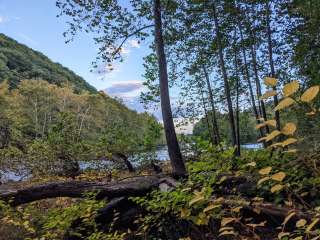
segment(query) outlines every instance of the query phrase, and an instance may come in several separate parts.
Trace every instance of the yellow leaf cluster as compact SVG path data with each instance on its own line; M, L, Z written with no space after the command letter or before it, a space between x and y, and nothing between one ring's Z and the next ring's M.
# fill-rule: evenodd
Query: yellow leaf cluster
M275 130L273 131L265 137L265 140L266 142L270 141L281 134L281 132L277 130Z
M265 92L262 96L261 94L260 100L268 99L270 97L277 95L277 92L273 90L272 90Z
M301 219L296 222L296 227L299 228L304 227L306 225L307 221L305 219Z
M270 167L266 167L264 168L259 170L259 174L262 175L267 175L271 172L272 168L273 167L268 166Z
M287 97L295 93L299 88L299 82L297 81L293 81L285 85L284 86L282 92L283 90L283 94L286 98Z
M275 87L278 81L276 78L268 77L267 76L264 80L265 85L274 87L274 85Z
M309 102L313 100L317 95L319 93L320 87L318 86L315 86L311 87L304 92L300 99L301 99L302 102Z
M295 124L290 122L289 123L285 123L287 124L282 128L281 133L285 135L293 135L295 132L297 128Z
M278 111L285 108L290 106L294 104L295 102L295 100L289 97L287 97L285 98L279 102L279 104L275 107L274 111Z
M273 186L270 191L273 193L281 191L284 187L285 186L281 184L277 184Z
M273 120L269 120L264 123L269 126L276 127L277 123L276 124L276 120L272 119Z
M295 138L288 138L288 139L282 142L282 146L284 147L297 142L297 139Z
M287 175L283 172L279 172L277 173L272 175L271 178L272 179L276 181L282 182L283 180L286 176Z

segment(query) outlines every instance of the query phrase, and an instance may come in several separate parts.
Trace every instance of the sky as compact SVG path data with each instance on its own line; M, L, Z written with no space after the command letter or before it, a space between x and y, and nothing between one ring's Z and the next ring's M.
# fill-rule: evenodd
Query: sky
M111 73L100 74L92 72L92 63L95 59L98 51L98 47L93 40L93 35L86 33L79 33L73 42L65 43L65 39L63 33L67 28L66 17L57 17L59 10L55 5L55 0L0 0L0 32L33 49L40 51L53 61L60 63L82 77L98 90L105 90L110 96L122 98L129 108L142 112L144 109L139 98L141 92L144 88L142 84L144 71L143 66L143 57L150 53L149 45L151 40L139 44L135 39L131 39L126 43L123 53L125 57L125 62L115 64L114 69ZM153 114L161 121L162 119L160 109L153 109L148 111ZM175 90L171 90L171 95L175 95ZM187 131L193 127L191 126Z
M73 42L66 44L65 39L62 34L67 29L66 18L62 17L58 18L56 17L60 10L55 5L55 0L0 0L0 32L3 33L28 46L43 53L55 62L58 62L72 70L83 78L88 82L99 90L106 90L111 96L126 97L134 97L139 95L143 87L142 83L143 65L143 57L149 53L148 43L139 44L133 38L126 44L124 53L126 60L122 63L116 64L113 72L103 75L90 72L92 69L92 63L97 55L98 46L94 44L93 36L87 33L82 33L78 34Z

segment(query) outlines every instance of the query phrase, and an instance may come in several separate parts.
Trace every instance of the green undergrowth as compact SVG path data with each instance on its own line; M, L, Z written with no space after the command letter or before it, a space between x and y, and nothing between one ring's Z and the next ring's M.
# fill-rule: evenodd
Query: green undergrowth
M221 150L204 141L198 141L196 146L198 155L193 158L187 164L189 174L187 178L178 182L177 187L168 191L155 190L144 197L135 197L130 199L147 211L136 217L134 227L121 232L113 230L102 232L96 224L94 220L98 210L105 206L106 202L94 200L94 194L89 195L83 200L59 199L39 202L16 208L10 208L3 203L1 204L2 230L8 232L9 239L61 239L75 222L81 219L81 225L73 230L80 239L217 239L318 239L319 234L318 223L320 216L319 208L320 204L319 187L320 176L317 169L320 159L320 153L315 152L298 155L294 153L284 153L267 150L245 151L241 158L234 157L234 148ZM269 203L275 206L290 209L296 209L310 213L310 219L297 219L292 223L294 212L288 212L287 218L276 225L258 214L261 203ZM245 211L248 205L256 211L257 215L250 215ZM86 238L81 237L85 231Z

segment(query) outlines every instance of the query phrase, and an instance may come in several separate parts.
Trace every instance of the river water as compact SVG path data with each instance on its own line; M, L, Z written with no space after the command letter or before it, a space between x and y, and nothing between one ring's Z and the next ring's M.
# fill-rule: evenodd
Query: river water
M91 168L92 169L99 169L107 168L111 165L109 161L104 161L99 163L93 162L80 162L80 168L83 170ZM0 182L13 181L20 181L26 178L15 174L12 172L5 172L0 170ZM163 148L159 148L156 152L156 160L159 161L164 161L169 160L169 157L168 152L166 147L161 147ZM241 148L247 149L254 150L262 148L262 144L245 144L241 146L243 147Z

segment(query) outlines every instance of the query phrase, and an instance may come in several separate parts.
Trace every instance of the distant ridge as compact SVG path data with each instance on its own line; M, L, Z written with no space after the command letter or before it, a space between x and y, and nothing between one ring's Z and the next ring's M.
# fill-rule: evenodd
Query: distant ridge
M80 92L83 91L88 91L94 93L98 91L81 77L77 75L72 71L58 63L52 61L42 53L34 50L1 33L0 34L0 82L7 80L12 88L15 88L22 79L42 79L59 86L66 84L72 85L76 91Z

